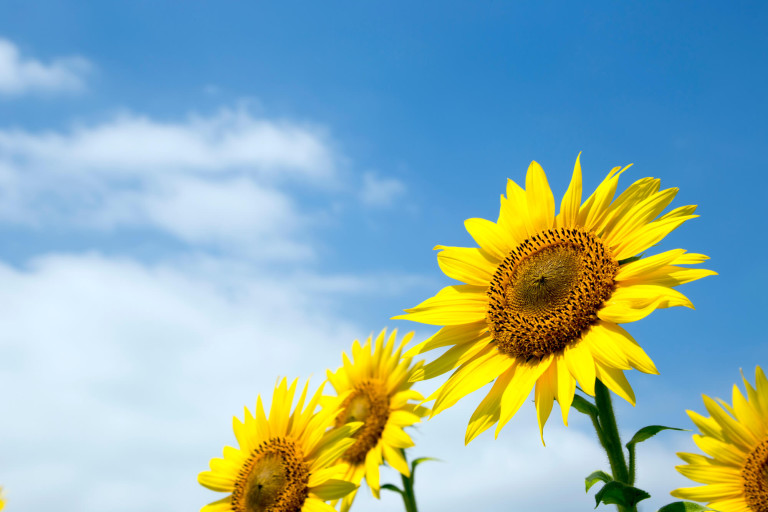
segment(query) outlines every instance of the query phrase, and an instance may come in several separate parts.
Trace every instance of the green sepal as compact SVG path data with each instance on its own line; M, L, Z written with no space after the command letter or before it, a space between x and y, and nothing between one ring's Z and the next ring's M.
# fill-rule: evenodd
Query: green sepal
M392 484L385 484L380 486L380 489L384 489L396 492L402 495L403 491L399 488L396 486Z
M662 426L658 425L653 425L644 427L637 431L630 441L625 445L630 450L632 446L636 444L644 441L652 437L661 431L665 430L688 431L687 429L683 429L671 427Z
M589 416L596 417L598 413L596 406L591 403L587 400L579 395L574 395L572 403L572 407L578 411L584 414Z
M633 507L639 502L650 497L650 494L645 491L617 481L612 481L607 483L595 495L596 504L595 509L601 502L604 504L614 504L626 507Z
M640 260L643 257L644 253L641 253L641 254L631 257L618 261L619 266L625 265L625 264Z
M595 471L588 476L587 476L585 480L586 492L596 483L600 481L607 483L613 480L612 476L608 474L603 471L597 470L599 471Z
M657 511L660 512L693 512L710 511L715 510L708 507L692 502L688 502L680 501L678 502L674 502L664 506Z

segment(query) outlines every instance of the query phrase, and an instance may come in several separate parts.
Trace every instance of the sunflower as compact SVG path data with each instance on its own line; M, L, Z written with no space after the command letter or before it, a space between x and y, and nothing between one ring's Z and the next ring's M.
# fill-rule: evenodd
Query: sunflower
M231 493L227 497L203 507L202 512L222 512L226 511L245 512L333 512L333 508L323 501L339 499L355 489L356 485L343 479L344 466L334 463L344 451L356 441L350 437L361 423L351 423L341 428L331 430L335 417L332 407L315 413L320 401L323 385L319 388L306 405L308 381L304 388L292 413L291 409L297 386L297 379L289 385L284 378L274 389L269 417L265 416L261 396L257 398L255 417L246 408L243 422L235 417L232 424L240 448L224 447L224 457L211 459L210 464L211 470L198 474L198 482L211 490Z
M4 509L5 505L5 499L3 489L4 488L0 487L0 511Z
M401 357L403 348L412 338L413 332L406 334L396 347L396 328L388 337L384 328L376 338L374 348L371 335L362 347L356 339L352 347L352 361L342 352L343 365L335 372L327 371L328 380L342 399L341 411L336 420L336 425L341 426L350 421L360 421L364 424L355 434L355 443L346 450L341 459L346 469L344 478L359 485L364 476L375 498L380 496L379 467L384 461L405 476L409 476L409 468L401 450L415 445L410 437L403 429L418 422L429 411L410 400L422 401L424 396L411 388L411 378L421 366L421 362L412 366L412 357ZM342 511L349 510L357 491L352 491L342 502Z
M701 433L693 436L695 444L709 456L687 453L677 453L686 465L677 466L677 470L691 480L705 484L704 486L677 489L671 493L675 497L708 503L710 507L721 512L768 512L768 380L760 367L756 367L756 387L743 378L747 393L746 400L737 386L733 387L732 406L721 400L716 401L705 395L703 397L705 407L711 416L706 418L690 410L688 414Z
M594 395L595 378L634 405L634 394L622 371L634 368L646 373L658 373L651 359L619 324L639 320L659 308L693 305L673 287L716 273L678 266L704 262L708 257L677 249L641 259L637 256L694 216L695 206L683 206L661 215L674 197L678 189L660 190L659 179L641 178L614 199L620 175L629 167L612 169L593 194L582 204L582 170L577 156L573 175L557 216L553 195L543 170L535 161L528 168L525 190L509 179L497 222L477 218L466 220L465 226L480 248L437 246L439 266L446 275L467 284L448 286L397 318L444 326L433 336L407 352L410 356L445 346L451 348L420 371L416 378L428 379L455 369L452 375L427 400L434 400L432 415L442 412L464 396L495 380L494 385L471 417L464 442L468 442L496 423L496 437L533 389L541 434L556 398L559 403L565 425L577 382L589 395Z

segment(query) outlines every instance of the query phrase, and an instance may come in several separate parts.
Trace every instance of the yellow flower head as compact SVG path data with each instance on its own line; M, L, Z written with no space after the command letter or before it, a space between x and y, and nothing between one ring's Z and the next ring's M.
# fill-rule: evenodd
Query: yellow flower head
M634 368L646 373L658 373L652 361L620 324L640 320L658 308L693 305L673 287L715 273L708 270L684 268L678 265L698 264L709 258L677 249L642 259L634 259L684 222L695 217L695 206L682 206L662 216L678 189L659 190L660 180L648 177L637 181L614 199L620 175L628 168L614 168L582 205L582 171L577 157L572 179L556 216L554 198L542 168L534 161L528 168L525 190L509 179L497 223L478 218L466 220L465 226L480 248L437 246L439 265L445 274L466 284L447 287L398 318L444 326L435 335L408 352L408 356L441 347L450 347L444 354L423 368L418 377L428 379L455 369L451 377L428 398L434 400L433 415L455 404L459 399L496 379L495 383L472 416L466 434L466 443L496 423L496 436L516 412L533 388L540 432L550 414L554 398L559 402L565 424L577 381L585 392L594 396L595 378L634 405L634 394L622 371Z
M330 430L336 417L331 409L315 412L321 399L322 385L306 404L308 381L304 386L295 408L291 411L297 386L297 379L289 385L284 378L274 390L269 418L265 414L260 395L257 400L255 416L245 409L244 421L234 418L233 427L240 448L224 447L223 458L210 459L211 470L198 474L198 482L211 490L231 493L227 497L203 507L202 512L335 512L325 501L339 499L355 489L357 485L343 479L345 467L335 463L340 455L356 441L350 437L361 423L351 423L341 428Z
M737 386L733 387L732 406L721 400L716 401L705 395L703 397L705 407L711 416L706 418L692 411L686 411L701 433L693 436L694 443L707 455L683 453L677 455L688 464L677 466L677 470L689 479L706 485L697 487L681 488L671 492L673 496L683 499L705 502L712 508L722 512L768 512L768 480L765 475L768 468L768 380L759 365L756 369L756 389L743 377L747 393L746 400Z
M412 332L405 335L400 343L396 345L397 330L393 330L388 339L384 328L376 338L374 345L370 336L362 347L356 339L353 344L351 362L346 353L342 353L343 365L335 372L327 371L328 379L342 400L336 423L338 427L350 421L360 421L364 424L355 434L355 443L340 457L346 468L345 478L359 485L364 476L375 497L379 497L379 467L384 461L404 475L409 476L409 468L400 450L413 446L411 438L403 429L420 421L421 417L427 414L428 410L415 404L411 400L423 401L422 395L411 388L411 378L422 363L411 366L412 357L401 357L403 348L413 336ZM342 500L342 510L349 510L355 495L355 491Z
M5 499L2 486L1 488L0 486L0 511L4 509L5 505Z

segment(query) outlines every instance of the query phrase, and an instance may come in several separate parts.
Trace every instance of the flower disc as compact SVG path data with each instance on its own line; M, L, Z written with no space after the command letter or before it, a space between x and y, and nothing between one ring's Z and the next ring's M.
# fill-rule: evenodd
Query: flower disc
M364 464L367 453L377 445L383 434L390 414L390 398L384 385L381 381L373 380L365 380L356 386L354 390L344 401L341 406L342 412L337 418L336 427L341 426L349 422L358 421L363 422L363 426L354 435L356 442L344 453L343 460L355 465Z
M759 512L768 512L768 439L763 441L754 448L745 461L741 474L743 482L745 500L751 510Z
M539 358L562 350L569 344L578 340L587 329L598 321L597 311L612 294L618 264L611 256L609 251L596 236L578 229L560 228L541 232L513 249L496 270L487 292L489 299L487 323L498 350L507 355L525 360L535 357Z
M300 510L308 495L309 470L299 447L292 440L278 437L262 443L252 454L240 472L234 486L232 497L233 510L240 512L294 512Z

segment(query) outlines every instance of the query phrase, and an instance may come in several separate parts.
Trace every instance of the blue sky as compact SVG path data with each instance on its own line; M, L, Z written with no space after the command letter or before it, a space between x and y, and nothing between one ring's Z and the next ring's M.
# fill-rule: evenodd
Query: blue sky
M462 223L468 217L495 218L507 177L522 182L529 162L536 159L547 172L556 197L564 193L576 155L581 151L586 189L594 188L612 166L635 162L622 184L650 175L681 189L673 205L698 204L700 216L667 238L658 250L680 247L712 256L708 266L721 274L683 287L698 310L663 310L628 328L655 361L662 375L629 374L639 405L617 405L623 432L656 423L692 428L684 409L703 411L700 393L728 398L741 368L752 378L755 364L766 365L764 238L765 165L768 8L760 2L567 3L563 2L323 2L8 2L0 8L0 237L0 381L6 405L0 427L0 484L6 488L10 510L195 510L215 497L196 483L196 474L233 439L230 420L261 393L269 395L277 375L312 376L317 383L352 342L386 326L415 331L418 340L432 333L426 326L388 320L450 282L437 268L433 245L472 245ZM474 394L418 429L414 453L444 460L420 470L417 490L422 510L550 510L591 506L583 491L583 476L606 466L585 420L575 416L567 429L551 418L541 447L532 404L526 404L495 442L489 433L463 447L463 429L480 396ZM668 501L666 492L686 482L674 472L675 451L694 451L689 434L668 434L641 447L639 485L655 493L647 512ZM398 502L387 495L381 503L363 497L355 508L372 511L396 509Z

